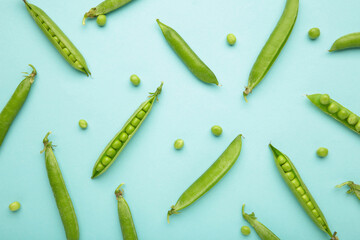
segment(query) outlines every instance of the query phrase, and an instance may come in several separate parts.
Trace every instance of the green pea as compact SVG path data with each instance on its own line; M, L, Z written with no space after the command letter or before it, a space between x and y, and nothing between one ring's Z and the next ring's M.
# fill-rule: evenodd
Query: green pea
M311 28L308 32L309 38L313 40L318 38L320 35L320 29L318 28Z
M300 186L301 187L296 188L296 190L300 195L304 195L305 193L304 189Z
M328 154L328 149L323 147L321 147L316 151L318 152L316 152L318 156L323 158L327 156Z
M314 210L313 208L312 213L315 217L319 217L319 214L317 210L315 208Z
M280 155L281 156L278 156L277 160L280 165L282 165L286 162L286 158L284 156Z
M355 130L358 132L360 132L360 120L355 126Z
M330 96L327 94L323 94L321 95L319 100L322 105L328 105L330 102Z
M313 210L314 208L313 204L310 200L309 202L306 203L308 204L306 204L310 210Z
M51 36L54 37L55 35L55 33L51 30L53 29L49 29L48 31Z
M332 103L328 106L328 111L331 113L335 113L339 111L339 106L335 103L334 102Z
M143 109L146 113L149 109L151 105L151 103L147 103L143 108Z
M310 199L309 198L305 193L303 196L302 194L302 199L307 203Z
M230 34L227 35L227 42L230 43L228 44L232 46L233 45L236 43L236 36L235 35L230 33Z
M292 183L295 187L299 187L300 185L300 181L299 183L298 179L294 178L296 179L294 179L291 181Z
M55 42L59 43L60 41L58 37L56 36L53 37L53 38Z
M106 24L106 16L104 15L100 15L98 16L96 21L98 25L102 27L103 26Z
M66 56L69 56L70 54L70 52L68 48L63 48L62 50Z
M347 120L347 122L351 125L355 125L358 121L358 117L354 114L350 114L350 115Z
M45 22L43 23L42 24L46 30L49 30L49 27Z
M317 218L317 219L320 223L321 225L325 225L325 224L322 218L320 217Z
M74 62L76 61L76 59L74 55L72 54L71 54L68 56L71 61Z
M281 166L284 171L287 172L291 171L291 167L289 163L287 162Z
M145 116L146 112L142 110L140 110L136 116L137 118L141 119Z
M117 139L112 143L111 147L112 146L114 149L118 149L122 146L122 142Z
M106 156L104 156L101 161L102 164L106 166L110 163L112 159L110 157Z
M126 128L125 130L128 135L129 133L129 135L133 133L135 129L132 125L129 124Z
M223 130L222 129L220 126L216 125L214 125L211 129L212 133L216 136L220 136L221 135Z
M131 125L135 127L137 127L139 124L141 120L139 118L135 117L131 122Z
M106 152L106 155L112 158L113 157L116 155L116 150L110 147Z
M21 205L20 204L20 203L16 201L14 202L9 205L9 209L14 212L15 211L19 210Z
M61 48L65 48L65 46L63 42L60 42L59 44Z
M177 139L174 143L174 148L178 150L183 148L184 144L184 140L181 139Z
M293 180L295 177L294 173L292 172L287 172L286 175L287 176L289 180Z
M130 81L131 81L133 85L138 86L140 83L140 78L136 75L134 74L130 76Z
M241 229L241 233L246 236L248 236L251 232L250 228L247 226L242 226Z
M102 163L98 163L97 168L96 166L96 171L100 172L101 171L104 169L104 165Z
M87 128L88 124L86 120L82 119L79 121L79 124L80 128L85 129Z
M349 112L345 109L342 109L337 113L338 117L342 120L344 120L349 116Z
M128 135L124 132L122 132L119 137L119 139L121 142L125 142L128 138Z

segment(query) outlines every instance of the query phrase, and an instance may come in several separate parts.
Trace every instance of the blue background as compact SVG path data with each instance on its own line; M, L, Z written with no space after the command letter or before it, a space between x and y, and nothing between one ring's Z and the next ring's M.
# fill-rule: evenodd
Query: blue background
M356 239L360 234L359 202L356 197L345 194L346 189L335 189L334 186L348 180L360 181L359 136L319 111L306 99L305 94L326 93L356 113L360 113L359 49L334 53L327 52L333 41L344 34L359 31L359 1L317 0L301 0L297 22L285 47L264 80L249 97L249 103L243 102L242 93L255 59L275 26L284 8L285 1L249 0L210 1L204 0L173 1L163 0L137 0L108 15L106 27L98 27L95 20L88 20L85 27L81 23L83 14L100 2L96 0L30 1L45 11L69 37L84 56L92 73L91 79L70 66L45 37L28 13L22 1L2 0L5 7L0 15L1 47L0 109L5 104L22 78L21 72L31 70L26 64L31 63L38 69L38 75L26 102L13 124L0 150L1 173L0 178L0 239L65 239L65 234L47 177L42 150L42 140L47 131L54 131L50 138L58 146L55 152L78 217L81 239L120 239L121 235L114 192L119 183L125 182L125 197L131 208L139 239L259 239L255 232L246 238L240 234L240 226L247 224L240 215L242 203L246 203L246 212L254 211L261 221L282 239L328 239L327 235L316 227L296 200L278 173L268 146L269 141L291 158L324 214L332 231L337 231L341 240ZM213 189L191 206L166 222L166 213L185 189L211 165L239 132L245 136L242 152L233 168ZM163 91L149 116L114 164L105 174L94 180L90 179L93 166L99 154L132 113L146 98L149 91L153 91L164 80ZM186 68L167 44L156 22L156 18L174 28L213 71L223 86L208 85L196 79ZM321 37L314 41L308 40L307 31L313 27L321 28ZM319 146L329 147L329 157L320 160L315 153ZM219 137L214 137L210 131L211 125L220 124L225 132ZM134 72L142 79L140 87L133 87L128 78ZM237 36L237 44L231 48L226 42L226 35L231 32ZM185 146L180 152L173 149L173 142L178 138L185 139ZM22 203L20 211L13 213L7 207L13 200ZM78 121L83 118L89 122L89 128L84 131L79 128Z

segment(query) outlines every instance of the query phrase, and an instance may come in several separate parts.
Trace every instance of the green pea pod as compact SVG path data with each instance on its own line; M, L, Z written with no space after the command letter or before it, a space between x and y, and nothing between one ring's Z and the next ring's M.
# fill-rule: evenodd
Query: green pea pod
M123 6L132 1L133 0L106 0L102 2L94 8L92 8L86 13L85 13L82 24L85 25L85 22L87 18L94 18L100 15L104 15L117 9Z
M330 52L336 51L353 48L359 48L360 46L360 32L356 32L356 33L347 34L347 35L341 37L335 41L329 51Z
M244 219L253 227L260 238L260 239L265 240L280 240L275 234L260 222L256 220L258 218L256 218L254 213L248 214L244 212L245 203L242 207L242 214Z
M217 160L196 180L180 197L175 205L171 206L171 208L168 212L167 217L169 223L169 217L174 214L178 214L180 210L184 209L193 203L207 192L219 182L226 174L231 168L234 164L238 158L240 154L242 146L242 135L238 135L227 148Z
M299 0L287 0L285 8L281 17L276 26L265 45L258 56L254 64L250 73L248 81L248 85L243 93L245 100L247 101L246 96L251 93L254 88L260 83L270 69L285 45L291 33L296 21L298 12L299 4Z
M46 134L46 135L43 141L44 145L44 150L41 152L45 152L45 160L46 168L50 185L52 189L54 196L61 218L65 231L67 239L70 240L79 240L79 229L77 219L73 205L65 184L64 180L57 161L55 156L53 152L53 147L52 142L49 142L48 137L51 132Z
M324 216L322 212L306 186L300 176L300 175L291 161L288 157L270 144L270 148L273 154L275 159L275 163L283 179L286 183L294 195L305 211L316 225L323 231L328 234L331 238L331 240L337 239L336 232L333 235Z
M215 75L205 64L195 53L185 41L175 30L168 26L162 23L157 18L157 22L160 27L163 34L168 43L175 52L185 64L192 73L200 80L204 82L219 85L218 81Z
M312 95L307 95L308 99L316 106L325 113L344 125L353 131L359 134L360 134L360 117L349 110L334 100L329 97L329 95L325 94L314 94Z
M27 9L31 16L39 27L44 33L46 36L59 52L72 67L80 71L85 73L87 76L91 75L84 58L79 51L62 31L43 10L32 4L30 4L25 0L23 0Z
M344 183L336 186L338 188L340 188L346 185L350 188L347 192L349 194L354 194L360 201L360 185L355 184L353 181L348 181Z
M97 177L104 173L112 164L116 159L142 124L150 112L152 108L155 101L162 90L163 82L154 93L150 93L149 99L141 104L140 106L133 114L124 125L123 127L108 144L100 155L94 166L91 179Z
M11 125L21 108L25 102L29 93L35 77L37 73L35 68L31 65L29 63L29 65L33 70L18 86L10 99L3 109L0 114L0 147Z
M138 239L135 227L130 209L126 201L123 196L123 191L120 190L120 187L124 184L120 184L116 190L115 189L115 193L118 203L118 212L121 229L123 237L123 240L136 240Z

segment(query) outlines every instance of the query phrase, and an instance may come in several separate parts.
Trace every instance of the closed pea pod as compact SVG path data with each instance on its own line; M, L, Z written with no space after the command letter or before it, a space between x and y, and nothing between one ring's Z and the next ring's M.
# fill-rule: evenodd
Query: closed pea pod
M242 215L245 220L252 226L260 238L260 239L265 240L280 240L273 232L260 222L256 218L254 213L248 214L244 212L245 204L242 207Z
M231 143L218 159L187 189L180 197L175 205L171 206L171 208L168 212L167 217L169 223L169 216L180 213L179 211L187 207L193 203L207 192L219 182L231 168L239 157L242 145L242 136L238 135Z
M115 191L116 198L118 202L118 212L119 220L123 237L123 240L136 240L138 239L135 227L130 209L126 201L123 196L123 191L120 189L123 184L120 184L116 190Z
M24 80L20 83L0 114L0 147L12 123L25 102L29 93L35 77L37 73L35 68L31 65L28 65L34 70L27 76L26 76Z
M196 54L179 34L173 29L166 25L162 23L157 18L157 22L167 42L188 68L198 79L204 82L219 85L218 81L215 75Z
M163 82L154 93L150 93L149 99L141 104L140 106L133 114L124 125L123 127L108 144L100 155L94 166L91 179L97 177L104 173L112 164L116 159L142 124L150 112L154 104L162 90Z
M82 24L85 25L85 20L88 18L94 18L100 15L104 15L117 9L123 6L132 1L133 0L106 0L102 2L94 8L92 8L86 13L85 13Z
M295 167L288 157L270 144L270 148L273 154L275 159L275 163L283 179L286 183L294 195L305 211L316 225L323 231L328 234L331 238L331 240L335 240L339 238L336 237L336 232L332 233L322 212L307 188L300 176ZM289 179L289 173L292 173L294 177Z
M299 0L287 0L285 8L281 17L276 26L265 45L261 51L254 64L250 73L248 81L248 85L243 93L245 100L247 95L251 93L254 88L260 83L267 73L277 58L287 41L291 33L296 21L298 12L299 4Z
M79 51L74 45L62 31L43 10L32 4L30 4L25 0L23 0L28 11L37 24L46 36L59 52L72 67L84 73L88 76L91 75L84 58Z
M356 32L356 33L347 34L347 35L341 37L335 41L329 51L330 52L336 51L353 48L357 48L360 47L360 32Z
M45 152L45 160L46 168L50 185L52 189L54 196L61 218L65 231L67 240L79 240L79 229L77 219L73 205L65 184L64 180L57 161L55 156L53 152L53 147L52 142L49 142L48 137L51 132L46 134L46 135L43 141L44 145L44 150L41 152Z
M311 95L307 95L308 99L317 107L325 113L344 125L353 131L359 134L360 134L360 117L353 113L349 110L334 100L330 98L328 94L313 94Z

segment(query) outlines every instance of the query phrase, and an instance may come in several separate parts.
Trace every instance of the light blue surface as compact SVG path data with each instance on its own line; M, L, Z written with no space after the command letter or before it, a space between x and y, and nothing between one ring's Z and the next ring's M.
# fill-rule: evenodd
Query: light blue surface
M240 213L242 204L246 202L246 212L254 211L260 220L282 239L330 239L314 225L280 177L268 146L270 142L290 157L325 215L332 231L337 231L341 240L354 240L360 237L359 201L355 197L345 194L346 189L335 189L334 186L348 180L360 183L359 136L321 112L306 99L305 94L325 92L356 113L360 114L360 51L356 50L333 53L327 52L334 40L345 34L360 31L359 1L318 0L301 0L298 18L291 37L265 79L248 98L249 104L244 102L242 95L252 65L283 11L285 0L234 0L218 1L196 0L181 1L157 0L136 0L125 7L108 15L106 27L98 27L95 20L88 20L85 27L81 25L82 16L88 10L98 4L98 0L56 1L38 0L30 1L44 10L70 38L84 56L93 75L89 78L73 69L61 56L46 38L28 13L22 1L3 0L2 4L0 50L1 48L0 108L1 110L22 78L21 72L30 70L28 63L33 64L39 72L26 103L14 122L0 150L1 173L0 178L0 240L31 239L65 239L64 231L47 178L42 150L42 139L47 131L54 131L50 138L57 147L55 152L78 217L81 239L121 239L114 190L120 183L125 182L125 197L132 211L139 239L173 240L194 239L259 239L253 230L249 237L241 236L240 227L246 224ZM194 204L166 222L166 213L186 188L212 164L238 133L245 135L242 152L236 164L214 188ZM159 84L164 81L163 91L148 118L108 172L95 180L90 179L92 168L98 156L109 141L138 106ZM181 62L167 44L156 22L157 18L177 30L193 49L216 74L222 87L207 85L196 79ZM307 31L313 27L320 27L321 37L315 41L308 40ZM329 148L329 156L323 160L316 157L316 149L321 146ZM224 131L220 137L214 137L209 129L216 124L221 125ZM133 87L128 78L135 72L142 80L139 87ZM233 47L227 46L226 35L230 32L236 34L237 42ZM172 146L177 138L185 139L185 147L178 152ZM18 200L22 206L18 212L10 212L7 205ZM84 118L90 125L86 130L79 129L78 120Z

